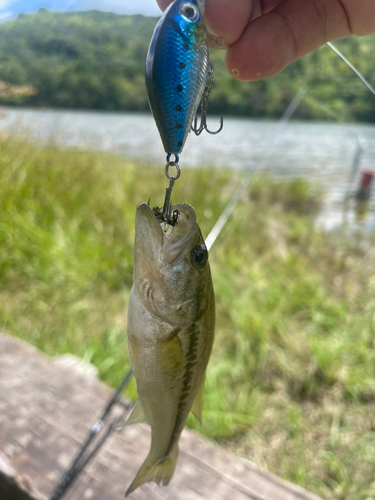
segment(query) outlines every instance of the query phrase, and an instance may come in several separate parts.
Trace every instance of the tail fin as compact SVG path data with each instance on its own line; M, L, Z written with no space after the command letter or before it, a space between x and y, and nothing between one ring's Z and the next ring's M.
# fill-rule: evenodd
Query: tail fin
M177 461L179 449L177 444L171 455L164 459L157 461L149 455L139 470L135 478L126 492L124 497L126 497L142 484L152 481L160 485L167 486L173 475Z

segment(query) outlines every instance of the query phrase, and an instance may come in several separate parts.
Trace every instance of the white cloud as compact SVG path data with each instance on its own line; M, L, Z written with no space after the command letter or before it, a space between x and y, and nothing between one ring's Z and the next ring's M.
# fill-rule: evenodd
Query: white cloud
M124 14L135 14L154 15L156 16L161 14L160 10L155 0L78 0L75 10L90 10L95 9L104 11L113 12Z
M13 16L12 12L11 11L8 11L0 13L0 22L3 22L8 20L12 18Z
M16 17L20 12L34 12L42 7L52 10L67 11L73 11L98 10L123 14L140 14L158 16L161 14L160 10L155 0L0 0L0 22Z

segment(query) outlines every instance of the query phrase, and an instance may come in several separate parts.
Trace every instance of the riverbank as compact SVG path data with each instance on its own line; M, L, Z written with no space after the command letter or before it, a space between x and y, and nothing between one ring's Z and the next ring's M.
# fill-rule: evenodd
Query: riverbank
M344 195L359 139L363 147L360 165L363 169L371 169L375 163L375 149L373 145L375 134L375 125L349 123L290 121L286 127L273 120L242 119L225 116L225 132L219 136L204 134L198 137L191 133L181 158L183 168L204 168L211 167L237 170L241 169L254 171L259 169L281 177L299 176L319 183ZM165 155L155 123L151 113L102 112L5 107L0 122L0 134L6 134L39 144L65 149L76 148L87 151L122 154L127 158L151 166L159 166ZM210 116L210 120L215 121L220 117Z
M107 110L147 111L148 107L144 83L144 66L151 37L157 22L157 17L129 16L97 11L75 12L49 12L44 8L33 14L22 15L15 19L0 24L0 38L7 41L2 46L2 60L0 68L0 79L10 84L31 87L32 92L22 96L17 92L0 95L1 104L23 104L35 107L46 107ZM211 51L210 57L215 68L215 89L210 99L210 113L258 118L277 118L281 116L292 98L302 86L308 89L308 94L295 114L302 119L375 122L375 104L368 90L346 64L327 46L296 62L280 74L260 82L241 82L234 80L224 67L225 51ZM367 56L374 52L375 36L353 37L335 42L348 59L359 68L370 82L374 72L373 60Z
M374 259L356 235L346 239L316 231L313 224L321 202L320 191L301 179L279 184L263 178L253 183L247 196L212 249L210 256L216 294L217 312L216 342L208 371L202 432L271 471L328 499L357 500L374 496L375 406L373 323L374 299ZM6 138L0 144L0 330L24 338L51 355L71 352L95 364L103 380L112 385L117 384L128 366L126 343L126 305L132 281L132 254L135 206L151 197L151 204L161 204L166 183L162 169L149 168L109 155L40 148ZM183 172L183 179L176 184L174 202L187 201L195 207L202 232L206 237L237 184L237 174L207 170ZM136 396L134 383L129 391L132 398Z

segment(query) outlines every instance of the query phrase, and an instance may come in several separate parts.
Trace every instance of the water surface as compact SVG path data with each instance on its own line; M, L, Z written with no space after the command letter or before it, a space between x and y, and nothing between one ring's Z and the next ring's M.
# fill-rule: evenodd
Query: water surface
M180 159L181 167L204 168L209 166L252 171L260 170L279 177L302 176L326 186L330 206L341 201L348 188L349 178L359 139L364 147L358 165L359 170L375 168L375 125L344 124L292 121L282 127L275 121L264 121L247 119L225 118L223 131L215 136L203 133L199 138L190 134ZM0 130L17 135L24 135L31 140L61 147L75 147L87 150L95 150L121 154L146 164L163 167L165 163L165 156L155 124L150 114L142 114L57 110L40 110L17 108L4 108L5 113L0 119ZM208 126L214 127L219 118L210 116Z

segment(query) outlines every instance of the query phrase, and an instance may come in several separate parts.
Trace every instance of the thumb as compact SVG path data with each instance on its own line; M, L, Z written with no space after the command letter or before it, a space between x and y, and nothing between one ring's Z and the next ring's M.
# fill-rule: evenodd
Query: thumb
M173 0L157 0L157 2L161 10L163 11L171 4Z

